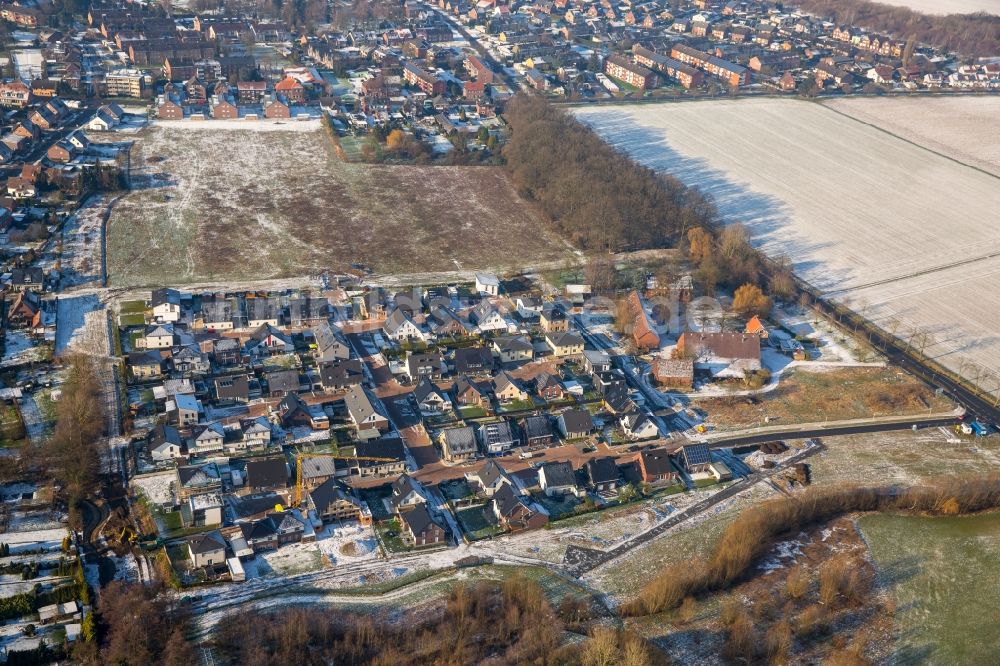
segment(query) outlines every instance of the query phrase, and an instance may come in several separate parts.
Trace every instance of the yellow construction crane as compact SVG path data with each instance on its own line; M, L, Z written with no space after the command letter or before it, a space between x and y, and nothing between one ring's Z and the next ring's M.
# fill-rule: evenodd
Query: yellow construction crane
M302 495L303 479L302 460L305 458L326 458L334 460L347 460L358 461L363 460L385 462L397 462L397 459L388 457L364 456L331 454L315 453L296 453L296 478L294 502L295 506L300 506L303 500Z

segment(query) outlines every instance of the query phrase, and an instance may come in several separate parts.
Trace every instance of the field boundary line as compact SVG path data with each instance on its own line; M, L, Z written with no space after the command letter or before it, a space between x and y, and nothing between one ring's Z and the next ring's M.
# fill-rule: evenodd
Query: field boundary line
M887 135L935 155L981 173L995 179L1000 180L1000 176L978 166L966 163L961 160L938 151L932 148L897 134L889 130L872 123L857 118L843 111L831 107L827 105L826 100L817 100L817 104L828 111L844 117L858 124L870 127Z

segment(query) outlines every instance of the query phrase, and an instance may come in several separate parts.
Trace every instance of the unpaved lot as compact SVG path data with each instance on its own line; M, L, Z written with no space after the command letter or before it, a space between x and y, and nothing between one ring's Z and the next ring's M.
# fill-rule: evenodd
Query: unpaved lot
M363 264L380 273L514 268L567 257L568 249L564 242L540 232L540 221L529 206L517 196L504 173L498 168L394 166L344 164L335 157L329 139L318 122L295 123L286 127L263 124L244 129L233 123L174 123L151 126L139 132L132 159L134 191L116 204L109 223L108 268L111 286L134 286L301 276Z
M1000 294L993 285L1000 270L1000 239L992 232L1000 200L1000 178L931 151L815 103L786 99L758 99L583 108L576 113L609 141L647 165L667 172L713 195L725 220L746 222L756 243L771 255L789 257L798 273L821 292L864 312L869 319L909 341L915 332L921 336L921 349L951 369L974 378L981 373L968 368L970 362L994 371L1000 370ZM979 384L996 391L997 380L983 377ZM971 124L969 132L984 131Z

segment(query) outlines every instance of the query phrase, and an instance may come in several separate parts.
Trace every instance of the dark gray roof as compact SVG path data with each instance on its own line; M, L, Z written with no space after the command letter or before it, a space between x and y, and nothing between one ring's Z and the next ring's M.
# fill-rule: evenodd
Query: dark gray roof
M248 486L256 488L272 488L287 487L289 477L288 466L285 458L272 458L260 460L253 460L247 463L246 470L246 482Z
M329 478L314 489L309 495L313 505L318 511L322 512L336 501L345 500L357 504L357 500L352 497L343 487L337 479Z
M585 468L590 481L595 484L606 483L617 480L620 474L617 466L613 458L607 457L590 459L585 464Z
M559 417L564 426L565 432L570 433L586 432L589 433L593 428L593 421L590 413L583 409L573 409L562 413Z
M569 462L559 462L548 462L541 466L540 470L540 474L544 474L547 486L576 486L575 475L572 466Z
M482 347L471 347L458 349L454 353L454 358L455 372L460 374L471 373L489 372L492 368L494 362L493 355L491 351Z
M357 456L368 456L384 458L389 458L403 463L406 459L406 455L405 448L401 439L397 437L376 439L358 442L355 446L355 452ZM383 464L377 461L368 461L360 460L361 466L369 466Z
M412 534L419 535L423 533L433 525L441 527L431 516L424 504L418 504L411 509L404 511L400 514L402 520Z
M682 455L685 461L685 465L689 467L695 465L707 464L711 462L711 455L709 447L705 444L690 444L682 446Z
M206 534L203 534L192 537L188 542L191 552L195 554L205 554L220 550L224 550L226 546L225 540L218 531L213 531Z
M465 427L451 428L442 431L442 437L444 438L449 454L463 454L476 451L477 447L474 431L471 426L463 426Z
M278 391L287 392L297 392L300 387L299 374L297 370L280 370L266 373L264 377L267 382L269 391L273 392Z
M340 359L322 363L319 367L321 381L324 386L349 386L362 383L364 376L362 362L358 359Z
M521 422L521 427L524 433L525 438L529 440L546 437L551 437L553 433L550 420L547 415L535 415L526 417Z

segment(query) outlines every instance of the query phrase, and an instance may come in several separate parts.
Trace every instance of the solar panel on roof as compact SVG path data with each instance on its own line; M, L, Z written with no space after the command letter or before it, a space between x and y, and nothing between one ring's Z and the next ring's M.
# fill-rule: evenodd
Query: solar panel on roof
M696 465L710 463L711 459L710 451L707 446L699 445L684 448L685 459L689 465Z

